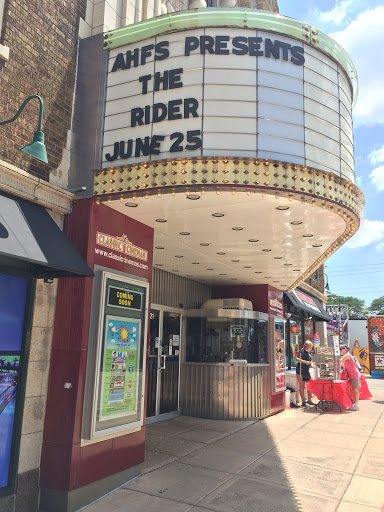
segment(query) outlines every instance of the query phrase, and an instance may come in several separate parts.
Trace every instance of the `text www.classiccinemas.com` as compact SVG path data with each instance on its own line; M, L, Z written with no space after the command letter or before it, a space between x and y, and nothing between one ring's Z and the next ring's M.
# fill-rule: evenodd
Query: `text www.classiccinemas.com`
M112 252L109 252L95 248L95 253L108 258L132 265L139 268L146 270L148 270L148 265L138 262L135 261L123 256L121 256Z

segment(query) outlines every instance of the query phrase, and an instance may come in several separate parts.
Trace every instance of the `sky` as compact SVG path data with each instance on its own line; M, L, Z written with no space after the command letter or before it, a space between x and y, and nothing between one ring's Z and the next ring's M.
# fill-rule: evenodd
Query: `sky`
M330 35L345 49L353 61L358 73L359 83L358 98L353 111L356 185L361 189L365 197L364 218L363 223L358 232L326 261L325 270L331 292L343 296L352 296L364 300L368 307L374 299L384 296L384 5L382 0L278 0L280 13L307 23Z

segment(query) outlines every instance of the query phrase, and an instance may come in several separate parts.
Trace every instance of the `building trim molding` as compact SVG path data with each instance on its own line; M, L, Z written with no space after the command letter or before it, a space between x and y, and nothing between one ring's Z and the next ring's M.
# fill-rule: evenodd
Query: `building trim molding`
M70 192L47 182L30 174L7 162L0 160L0 191L8 193L35 203L61 214L70 214L74 195Z

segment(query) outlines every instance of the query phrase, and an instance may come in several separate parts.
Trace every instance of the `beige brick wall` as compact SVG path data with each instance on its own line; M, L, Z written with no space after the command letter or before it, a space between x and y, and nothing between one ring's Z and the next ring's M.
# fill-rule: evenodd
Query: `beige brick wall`
M33 312L32 325L27 373L25 397L20 447L18 474L39 468L40 462L47 394L48 380L52 341L58 279L51 284L45 283L41 279L36 281L36 291ZM60 227L62 227L63 217L57 213L49 212L51 216Z

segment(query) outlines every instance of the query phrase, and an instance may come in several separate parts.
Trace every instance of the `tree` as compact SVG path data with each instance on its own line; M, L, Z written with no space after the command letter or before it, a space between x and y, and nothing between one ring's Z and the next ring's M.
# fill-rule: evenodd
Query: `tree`
M327 304L331 305L344 304L349 305L349 318L363 318L367 316L367 309L363 300L353 297L349 296L345 297L330 293L328 295L328 299ZM383 299L383 307L384 305L384 296Z
M376 299L372 301L371 305L368 308L368 313L372 315L384 315L384 296L381 297Z

